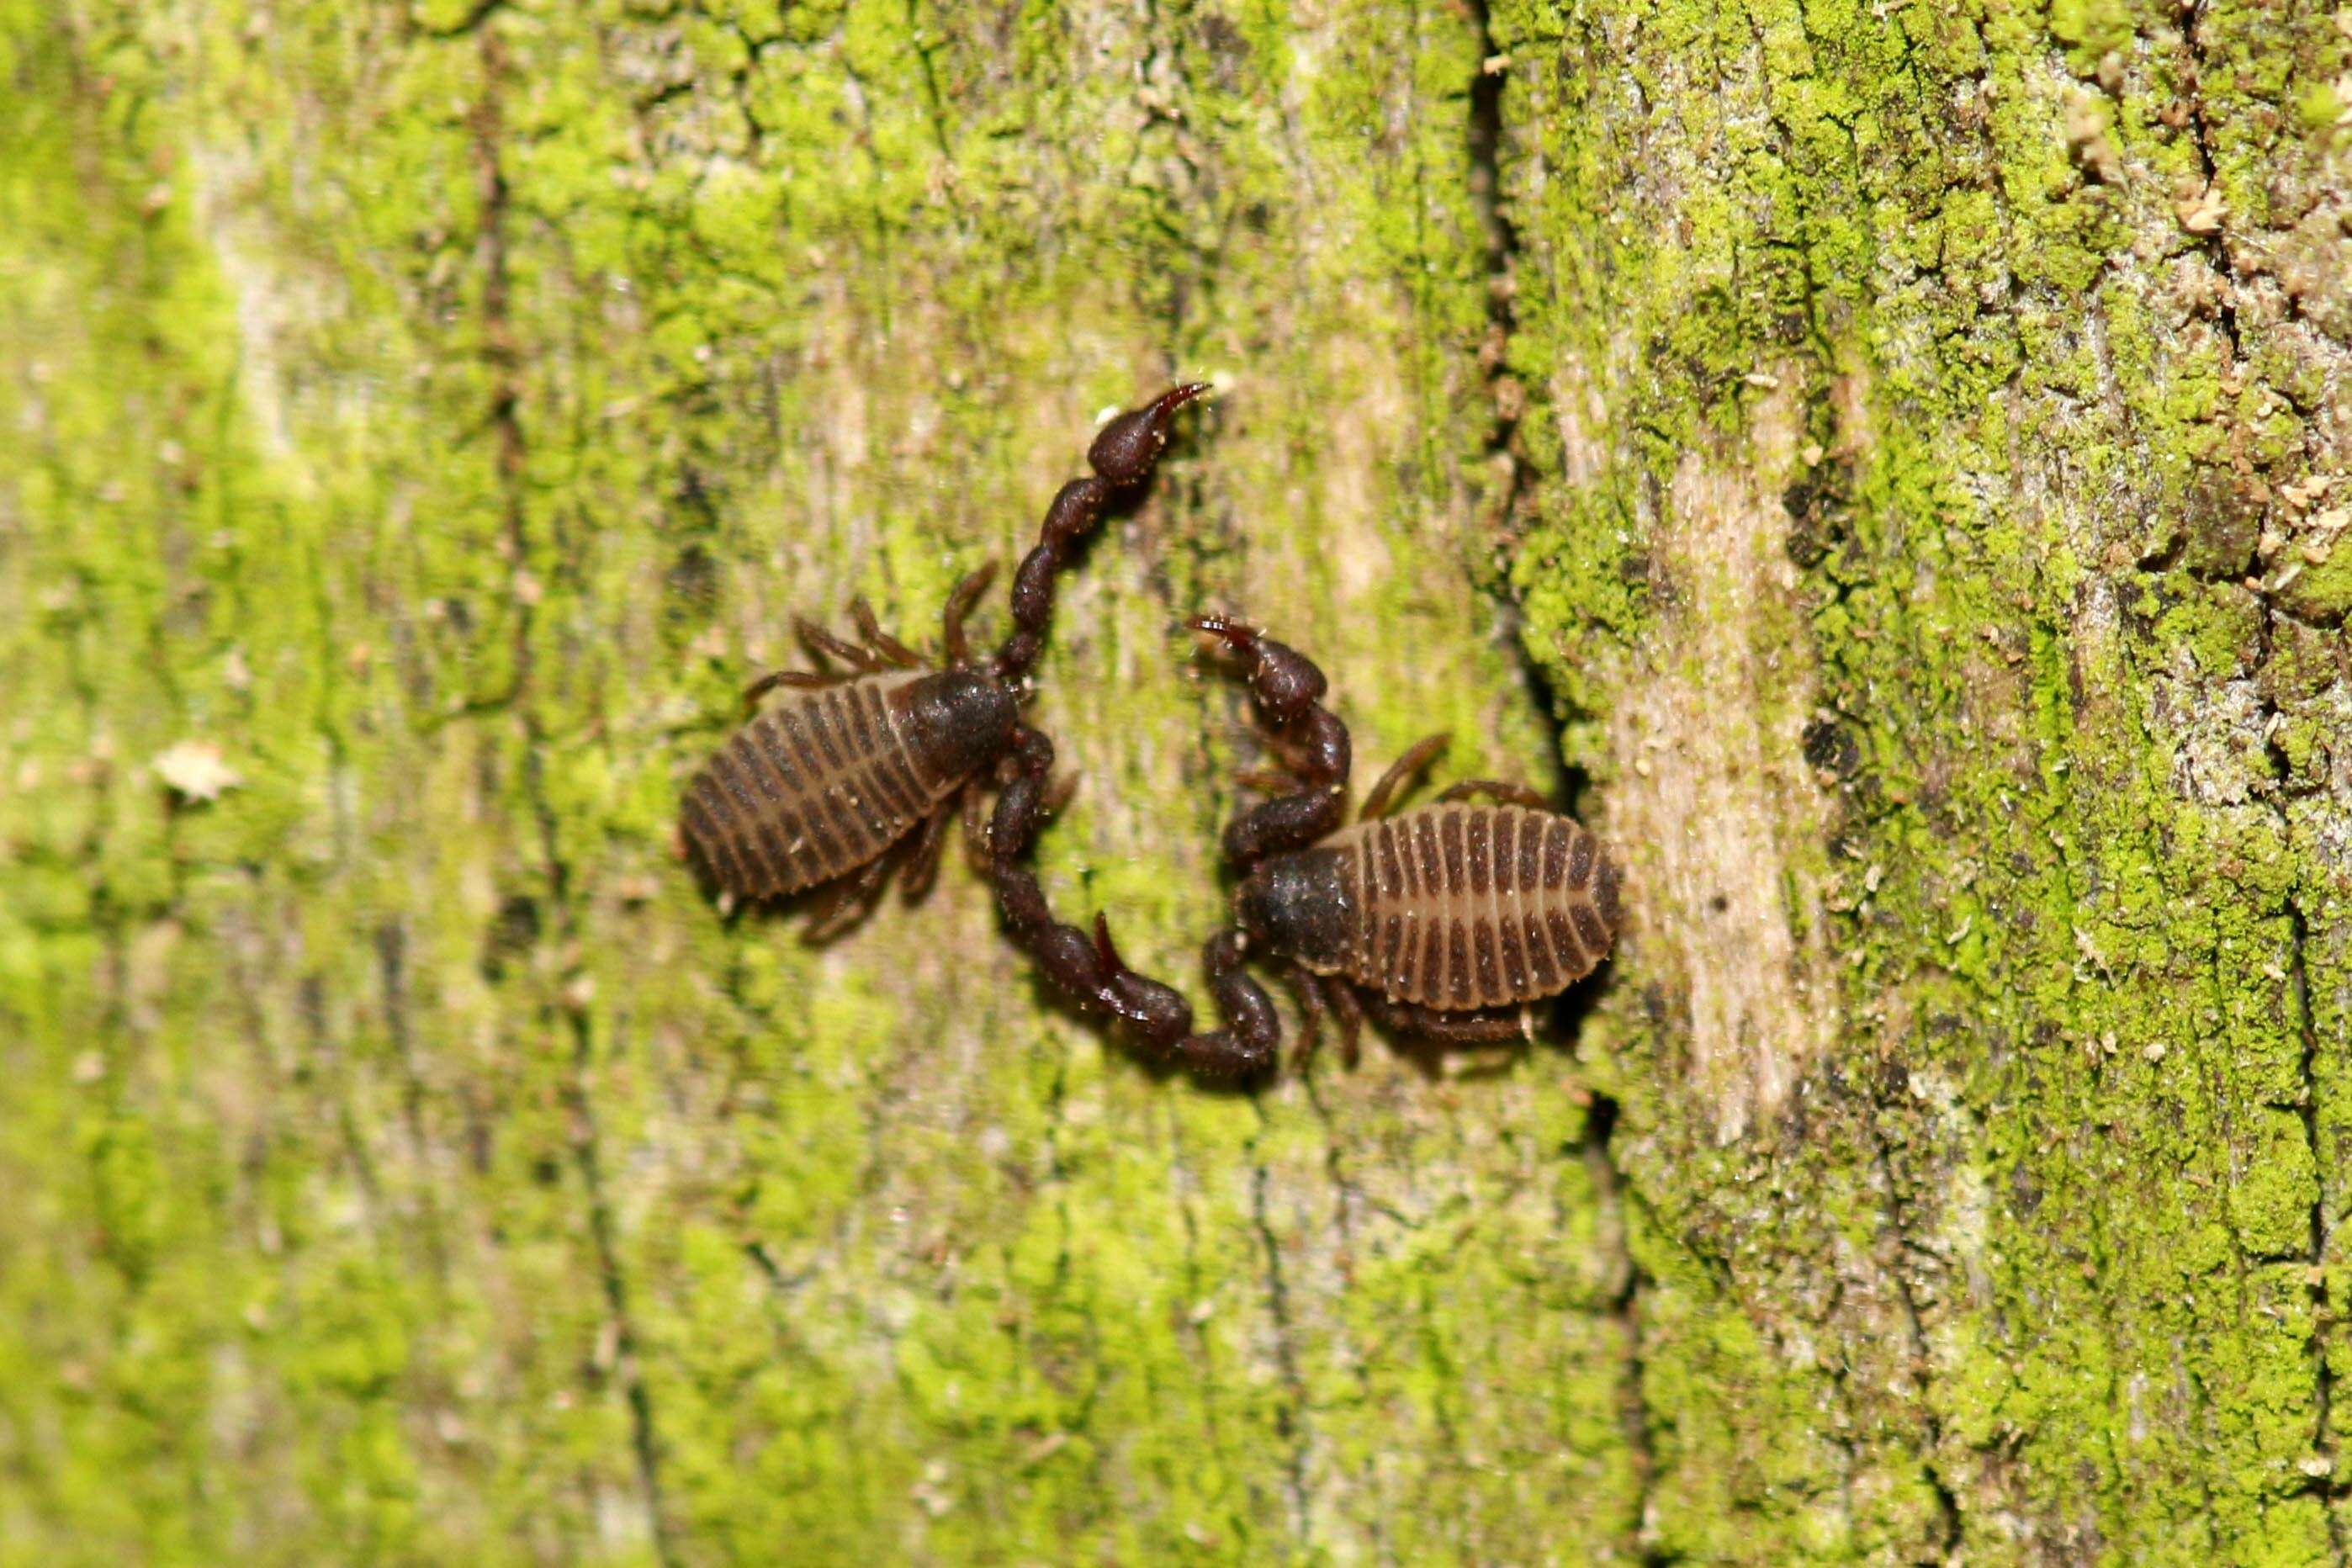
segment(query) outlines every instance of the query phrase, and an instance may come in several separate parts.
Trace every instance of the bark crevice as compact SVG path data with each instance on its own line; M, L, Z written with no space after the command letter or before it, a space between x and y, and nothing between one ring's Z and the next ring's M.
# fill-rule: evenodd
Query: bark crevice
M2320 1473L2311 1477L2312 1489L2321 1497L2331 1549L2340 1561L2347 1555L2344 1522L2337 1509L2326 1505L2352 1493L2338 1472L2338 1458L2331 1426L2335 1378L2329 1353L2333 1321L2326 1268L2331 1239L2329 1169L2317 1121L2321 1089L2316 1070L2319 1038L2311 996L2306 952L2310 936L2309 923L2298 900L2291 895L2285 906L2291 937L2287 986L2299 1041L2298 1070L2301 1093L2296 1110L2314 1168L2315 1184L2308 1218L2307 1284L2313 1314L2310 1351L2314 1370L2314 1466Z
M675 1563L663 1500L660 1438L652 1398L645 1381L613 1205L608 1195L593 1087L596 1048L579 964L581 921L574 872L562 847L560 808L546 788L544 762L554 740L532 700L536 592L521 589L531 559L525 491L530 444L523 424L522 356L512 310L511 225L513 190L505 167L505 102L512 65L500 28L484 26L505 0L483 0L474 14L482 89L469 119L480 211L478 244L483 271L480 354L492 380L488 423L496 443L496 479L507 563L518 580L512 605L510 687L496 706L513 710L520 734L523 786L537 834L540 866L553 912L558 994L540 1013L543 1027L561 1019L572 1047L561 1091L570 1114L572 1160L585 1195L589 1229L613 1342L613 1372L629 1415L631 1453L656 1560L667 1568Z
M1606 1272L1612 1283L1604 1310L1622 1339L1620 1422L1635 1477L1631 1546L1643 1568L1661 1568L1673 1559L1655 1542L1652 1518L1657 1484L1657 1464L1654 1414L1646 1392L1643 1301L1653 1281L1633 1254L1629 1233L1628 1174L1617 1163L1611 1146L1622 1108L1612 1096L1594 1094L1580 1152L1601 1205L1601 1241L1607 1250Z
M1277 1237L1271 1222L1268 1199L1268 1171L1261 1163L1254 1168L1251 1180L1251 1221L1262 1251L1268 1310L1274 1331L1275 1358L1284 1394L1276 1408L1276 1429L1286 1449L1284 1485L1298 1542L1303 1548L1311 1546L1313 1536L1308 1476L1307 1394L1297 1355L1297 1334Z
M1517 269L1519 238L1509 212L1501 164L1507 132L1502 106L1509 62L1498 47L1487 0L1469 0L1477 53L1468 90L1465 127L1468 195L1479 226L1485 260L1486 330L1477 355L1493 410L1493 422L1486 439L1486 461L1491 490L1483 506L1492 531L1507 533L1516 530L1527 489L1527 468L1517 441L1518 423L1525 410L1525 391L1509 369L1517 321Z
M1919 1470L1935 1500L1937 1519L1937 1545L1948 1562L1961 1550L1964 1541L1964 1523L1958 1494L1940 1470L1946 1438L1944 1424L1934 1399L1933 1354L1921 1302L1899 1253L1883 1264L1902 1311L1915 1399L1926 1439L1916 1456ZM1901 1197L1887 1141L1873 1113L1870 1131L1880 1183L1884 1188L1886 1217L1899 1247L1935 1255L1925 1240L1915 1240L1907 1224L1906 1206Z

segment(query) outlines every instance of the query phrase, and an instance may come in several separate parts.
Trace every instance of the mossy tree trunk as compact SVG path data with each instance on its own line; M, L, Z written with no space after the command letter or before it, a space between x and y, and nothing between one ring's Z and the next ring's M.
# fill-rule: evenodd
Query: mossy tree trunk
M2339 1463L2352 912L2352 27L2343 14L2262 5L1411 4L1079 5L0 1L0 1561L2323 1561L2352 1541ZM1631 927L1614 963L1529 1049L1435 1060L1381 1045L1250 1100L1166 1081L1044 1003L968 873L819 952L781 921L720 919L669 854L677 788L805 614L867 594L897 626L927 627L960 572L1021 549L1100 410L1202 373L1222 391L1066 592L1037 707L1082 785L1044 849L1065 912L1112 910L1131 957L1187 984L1222 906L1213 844L1252 749L1232 689L1196 679L1175 617L1215 606L1264 620L1323 660L1367 766L1450 728L1450 770L1556 782L1626 859Z

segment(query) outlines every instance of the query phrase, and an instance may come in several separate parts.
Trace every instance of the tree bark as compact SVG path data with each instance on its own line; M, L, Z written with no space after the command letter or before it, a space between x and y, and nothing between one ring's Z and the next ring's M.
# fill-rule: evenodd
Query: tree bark
M0 5L0 1562L2326 1562L2352 1540L2339 1465L2352 990L2352 29L2333 13L2258 5L1410 3L1017 6L625 0ZM1059 910L1110 913L1130 959L1188 987L1225 904L1214 838L1256 753L1238 692L1196 666L1180 616L1230 609L1314 654L1370 774L1428 731L1454 732L1444 772L1555 785L1625 862L1628 931L1526 1048L1438 1055L1386 1041L1244 1097L1164 1077L1044 996L957 854L932 896L812 950L790 920L720 914L671 854L677 787L736 719L740 689L859 593L914 637L965 570L1023 550L1099 414L1184 375L1220 388L1065 588L1034 711L1079 784L1042 848Z

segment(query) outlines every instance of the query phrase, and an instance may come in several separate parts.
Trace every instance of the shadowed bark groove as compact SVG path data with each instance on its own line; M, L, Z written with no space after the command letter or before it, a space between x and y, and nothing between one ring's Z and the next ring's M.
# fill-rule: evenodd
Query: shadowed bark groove
M560 1008L571 1047L567 1075L562 1088L601 1294L610 1317L612 1372L627 1407L633 1459L655 1557L666 1568L674 1563L662 1503L660 1437L640 1364L625 1272L607 1194L591 1077L595 1057L594 1033L579 1003L583 976L568 957L580 940L572 869L562 854L556 810L546 791L544 757L556 742L532 697L535 615L541 589L530 572L534 554L526 515L530 450L523 423L522 350L511 306L513 285L510 259L511 188L505 168L509 60L502 33L484 25L504 0L478 0L459 30L478 37L480 95L469 117L477 172L481 266L481 355L489 381L488 426L493 435L504 551L518 577L513 611L511 689L491 707L516 709L524 792L538 836L539 878L555 911L553 947L545 953L561 982L556 1006L541 1009L540 1037L551 1039Z

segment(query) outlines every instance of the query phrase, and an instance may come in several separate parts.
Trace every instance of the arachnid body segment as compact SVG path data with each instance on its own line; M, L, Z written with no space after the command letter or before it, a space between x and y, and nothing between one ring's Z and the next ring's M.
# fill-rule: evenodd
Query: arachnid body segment
M847 874L875 859L961 788L979 767L1003 751L1016 718L1013 701L1003 685L980 671L887 670L860 675L821 689L793 690L740 729L704 767L687 791L681 819L689 843L721 889L740 898L761 899L788 895Z
M1591 835L1572 819L1518 806L1452 800L1343 827L1309 849L1273 858L1255 867L1239 893L1244 928L1265 949L1286 952L1317 974L1338 975L1379 991L1387 1000L1455 1011L1518 1005L1554 994L1591 971L1609 951L1616 923L1615 886Z

